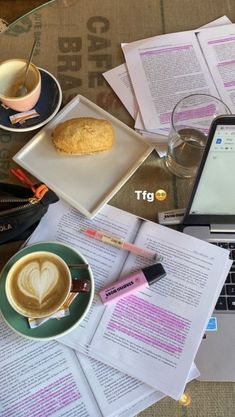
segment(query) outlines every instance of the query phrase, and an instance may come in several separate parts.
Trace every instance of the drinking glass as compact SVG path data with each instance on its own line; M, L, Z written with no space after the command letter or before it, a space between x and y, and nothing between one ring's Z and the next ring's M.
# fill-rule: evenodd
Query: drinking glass
M190 178L195 176L203 154L207 139L207 136L212 120L219 115L231 114L231 112L227 105L221 100L213 96L205 94L192 94L182 99L175 105L171 117L171 127L168 140L168 147L167 154L165 158L165 162L168 169L176 176L186 178Z

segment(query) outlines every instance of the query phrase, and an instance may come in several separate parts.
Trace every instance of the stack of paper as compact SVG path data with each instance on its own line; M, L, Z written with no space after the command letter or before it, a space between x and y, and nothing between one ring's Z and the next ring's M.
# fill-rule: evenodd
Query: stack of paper
M181 99L191 94L209 94L223 100L233 113L235 109L235 102L234 98L235 86L235 26L225 16L199 29L189 31L156 36L127 44L122 44L122 48L126 62L119 66L102 74L119 97L135 121L135 129L145 136L156 148L160 155L165 154L168 133L170 128L172 111L176 103Z
M232 262L229 258L229 251L140 218L124 211L108 205L92 220L88 220L75 209L60 201L51 205L27 244L46 241L57 241L65 243L82 252L91 266L94 274L96 294L89 312L85 319L69 333L55 341L41 342L25 339L16 334L0 319L0 354L1 368L0 391L0 416L5 417L21 417L42 415L43 410L54 417L62 416L111 417L133 417L145 408L158 401L166 395L178 400L184 391L186 383L200 375L194 364L194 358L206 328L207 324ZM97 294L100 290L121 276L148 264L149 260L90 238L80 231L84 225L122 238L139 246L160 253L163 257L163 264L167 274L165 278L149 287L136 292L105 308Z
M73 208L64 203L60 202L52 205L31 238L29 244L41 241L61 241L70 245L82 252L91 266L94 274L96 293L89 315L78 327L67 335L60 337L59 341L89 357L98 360L139 381L156 391L177 399L182 395L187 380L196 376L193 362L197 351L232 262L229 258L229 251L149 221L145 220L119 209L106 205L93 220L86 220L86 227L104 231L109 234L120 237L139 246L156 252L163 256L163 265L168 275L164 279L109 306L103 305L98 294L100 290L120 277L152 263L148 259L108 245L90 238L80 231L84 224L84 217Z

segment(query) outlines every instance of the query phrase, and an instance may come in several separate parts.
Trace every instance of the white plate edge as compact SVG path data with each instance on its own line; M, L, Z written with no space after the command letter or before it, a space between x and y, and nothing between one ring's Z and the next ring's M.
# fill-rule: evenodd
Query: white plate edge
M40 179L59 196L66 201L73 207L74 207L89 219L92 219L102 208L117 192L128 180L154 149L154 146L150 144L138 133L121 121L93 102L78 93L70 102L64 106L54 119L50 121L44 129L51 128L60 121L61 118L78 104L83 102L92 108L100 114L104 114L108 119L121 126L121 128L127 131L127 133L135 137L137 141L141 141L141 145L145 146L145 151L134 163L125 175L125 177L118 181L114 188L103 198L101 202L96 204L91 212L86 209L86 208L63 192L59 188L49 181L44 176L40 174ZM30 146L40 140L41 131L40 131L32 138L11 158L33 175L35 176L35 172L20 159L26 149L30 151Z

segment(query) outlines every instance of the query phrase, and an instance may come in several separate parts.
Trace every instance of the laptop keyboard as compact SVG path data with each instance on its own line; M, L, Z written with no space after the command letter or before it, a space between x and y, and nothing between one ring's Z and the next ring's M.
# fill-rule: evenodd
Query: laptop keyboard
M235 242L210 242L219 246L230 250L230 258L234 260L221 292L216 304L215 309L217 312L221 311L235 312Z

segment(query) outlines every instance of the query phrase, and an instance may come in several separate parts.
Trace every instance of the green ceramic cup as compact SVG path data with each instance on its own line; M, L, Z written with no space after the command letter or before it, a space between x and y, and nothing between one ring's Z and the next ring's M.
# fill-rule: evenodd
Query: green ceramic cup
M24 256L32 253L45 251L56 254L60 257L68 264L89 264L83 255L73 248L62 243L56 242L41 242L24 248L17 252L7 263L1 272L0 277L0 309L3 317L7 324L17 333L25 337L36 340L46 340L55 339L68 333L79 325L89 311L94 295L94 278L90 267L82 269L71 268L70 270L72 278L79 278L90 280L91 288L89 292L83 292L79 293L69 308L70 312L70 315L59 320L55 319L51 319L47 321L40 326L34 329L29 328L28 319L15 311L10 304L6 295L5 285L8 274L13 265Z

